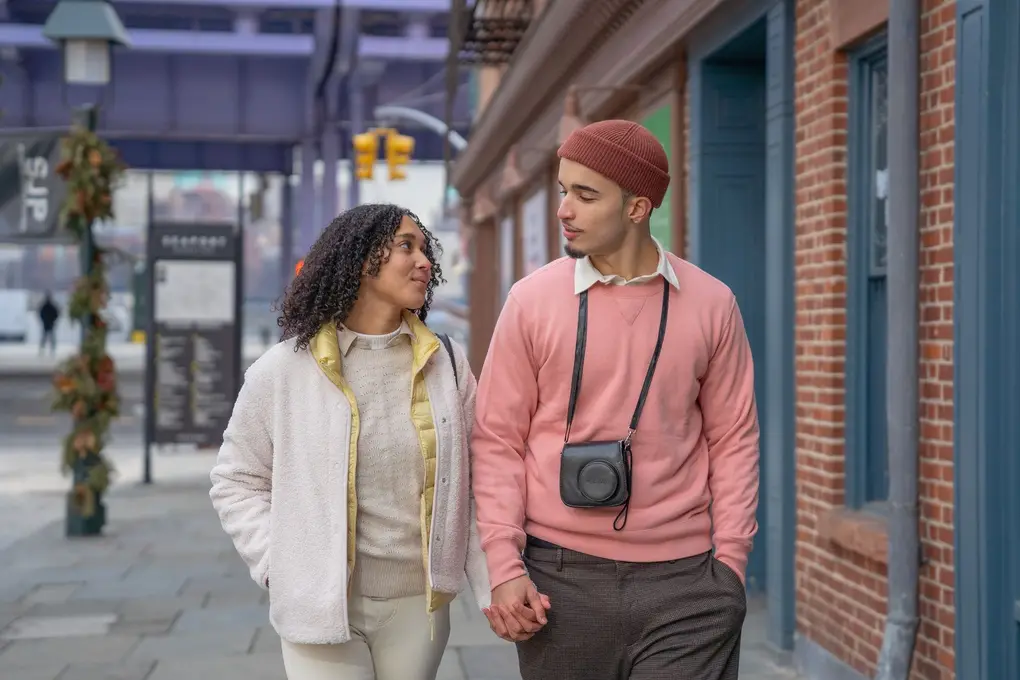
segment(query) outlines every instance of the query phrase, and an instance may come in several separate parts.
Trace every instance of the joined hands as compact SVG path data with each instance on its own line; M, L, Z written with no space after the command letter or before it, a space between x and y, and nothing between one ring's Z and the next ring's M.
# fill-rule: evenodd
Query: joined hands
M551 609L551 603L547 596L538 592L534 584L526 574L501 584L492 590L491 606L483 610L494 633L502 639L513 642L521 642L530 639L548 622L546 610Z

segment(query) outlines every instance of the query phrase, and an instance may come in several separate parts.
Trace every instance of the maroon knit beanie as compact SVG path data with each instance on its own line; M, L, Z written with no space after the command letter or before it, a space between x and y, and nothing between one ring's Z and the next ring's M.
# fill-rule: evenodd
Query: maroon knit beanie
M593 170L616 183L623 189L637 196L649 198L654 208L660 208L670 181L667 155L660 142L644 127L634 122L623 120L606 120L593 123L572 132L558 150L558 156L578 163Z

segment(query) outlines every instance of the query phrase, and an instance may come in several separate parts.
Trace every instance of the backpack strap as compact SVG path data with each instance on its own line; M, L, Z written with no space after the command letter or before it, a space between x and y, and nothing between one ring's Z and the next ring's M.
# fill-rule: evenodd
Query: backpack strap
M455 382L459 390L459 381L455 357L450 338L446 333L438 333L437 335L443 344L448 355L453 369Z

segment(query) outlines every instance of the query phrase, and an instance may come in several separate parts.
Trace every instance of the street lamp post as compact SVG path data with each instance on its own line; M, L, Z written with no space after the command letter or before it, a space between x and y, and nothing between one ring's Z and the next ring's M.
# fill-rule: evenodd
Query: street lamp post
M95 242L93 227L95 220L112 216L112 190L124 167L115 152L95 135L98 103L92 102L78 110L76 124L64 142L63 159L57 171L68 183L68 198L62 213L65 229L77 239L82 271L69 302L69 315L81 323L82 332L79 353L60 365L53 380L57 392L53 408L71 411L73 422L72 431L64 440L63 467L72 474L72 486L67 499L66 531L67 536L99 536L107 519L102 497L109 484L111 466L102 453L110 422L120 412L114 363L106 351L106 326L102 313L108 294L103 251ZM106 0L60 0L44 24L43 35L60 46L63 54L63 72L66 85L104 88L111 81L113 45L128 45L127 34L113 6Z

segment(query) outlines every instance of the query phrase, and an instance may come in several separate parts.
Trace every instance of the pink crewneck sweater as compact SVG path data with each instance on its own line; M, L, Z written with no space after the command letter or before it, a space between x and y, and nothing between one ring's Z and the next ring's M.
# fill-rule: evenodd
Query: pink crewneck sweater
M486 553L492 588L526 572L521 556L527 534L583 553L620 561L645 562L679 559L711 550L743 579L757 523L759 436L750 350L734 295L725 285L684 260L668 254L680 288L670 288L670 311L663 348L633 442L633 484L627 524L621 532L612 527L620 508L574 509L563 505L559 493L559 460L563 442L575 343L578 298L573 291L575 261L562 257L514 285L497 323L479 381L472 444L472 480L482 547ZM624 286L596 284L589 290L587 354L570 441L623 439L627 430L656 341L661 308L662 278L648 284Z

